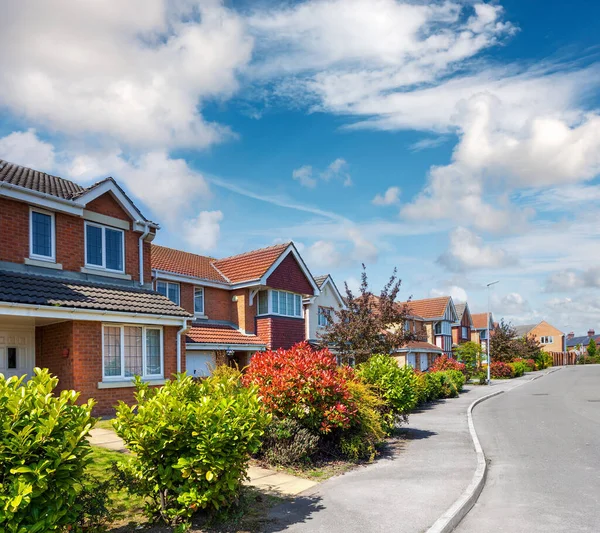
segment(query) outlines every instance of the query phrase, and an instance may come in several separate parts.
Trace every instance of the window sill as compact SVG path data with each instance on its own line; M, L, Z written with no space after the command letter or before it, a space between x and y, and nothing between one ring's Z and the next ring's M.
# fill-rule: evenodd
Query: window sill
M132 279L131 275L113 272L108 271L104 270L85 267L81 267L80 271L86 274L107 277L118 279L128 280Z
M25 258L23 263L27 265L59 270L63 270L62 264L57 263L51 260L45 260L30 258Z
M100 389L126 388L131 388L135 387L135 382L130 380L124 381L113 381L97 382L97 388ZM155 385L165 385L166 380L162 378L156 379L146 379L142 381L150 386Z
M203 314L195 314L194 317L194 319L204 320L208 320L208 316Z

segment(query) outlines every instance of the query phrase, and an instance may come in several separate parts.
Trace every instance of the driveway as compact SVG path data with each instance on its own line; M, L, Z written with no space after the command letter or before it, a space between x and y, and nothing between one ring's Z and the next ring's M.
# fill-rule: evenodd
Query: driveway
M487 401L474 410L474 421L483 449L490 463L486 485L477 503L456 530L459 533L492 533L503 532L520 533L599 532L600 528L600 364L565 368L525 386Z
M416 533L426 530L451 506L471 482L476 466L476 458L468 427L466 412L468 407L474 400L495 390L509 390L530 380L531 376L497 383L489 387L474 386L458 398L441 401L411 415L400 451L381 458L373 464L359 468L320 484L316 490L304 493L293 501L276 507L271 514L273 521L266 530L270 531L363 533L372 532ZM531 386L525 383L523 389Z

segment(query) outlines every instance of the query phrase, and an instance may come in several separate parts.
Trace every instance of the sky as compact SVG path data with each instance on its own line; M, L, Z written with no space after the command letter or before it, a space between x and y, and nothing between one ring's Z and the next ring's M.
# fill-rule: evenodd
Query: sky
M472 313L487 311L488 282L500 281L488 291L492 313L516 324L535 323L544 319L566 332L585 334L589 328L600 329L600 3L590 0L469 1L347 0L264 1L176 0L98 0L91 2L24 0L4 4L0 49L0 158L87 184L113 175L148 216L162 225L156 243L218 258L293 239L315 276L330 272L338 285L356 288L364 262L373 291L378 292L396 267L402 282L401 298L451 295L457 301L468 300Z

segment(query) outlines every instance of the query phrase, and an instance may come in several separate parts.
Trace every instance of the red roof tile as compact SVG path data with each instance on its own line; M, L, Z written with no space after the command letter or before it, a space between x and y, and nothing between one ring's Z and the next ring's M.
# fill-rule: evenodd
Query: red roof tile
M151 261L153 269L161 270L190 276L212 281L227 283L228 281L225 277L216 270L212 264L216 260L213 258L168 248L152 244Z
M399 351L409 351L412 349L431 350L429 351L443 353L443 350L437 346L432 344L428 342L420 341L409 341L406 345L399 349Z
M479 313L477 314L473 314L472 317L473 323L473 327L476 329L486 329L487 327L487 320L488 314L486 313Z
M444 314L450 298L449 296L444 296L440 297L426 299L416 300L408 302L401 302L407 305L412 315L417 315L426 319L442 317Z
M291 243L286 243L248 252L238 255L214 261L214 266L233 283L256 280L262 277L288 247Z
M248 345L265 346L265 342L255 335L247 335L231 326L218 324L195 324L188 330L186 342L191 343L221 344L228 345Z

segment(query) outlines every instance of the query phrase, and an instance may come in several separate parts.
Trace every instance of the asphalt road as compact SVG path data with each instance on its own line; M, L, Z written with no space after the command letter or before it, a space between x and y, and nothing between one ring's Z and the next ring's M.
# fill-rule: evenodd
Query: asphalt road
M483 403L474 410L474 422L485 453L490 463L486 485L477 503L455 531L459 533L488 533L506 532L517 533L600 532L600 365L561 368L556 372Z

